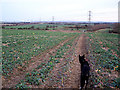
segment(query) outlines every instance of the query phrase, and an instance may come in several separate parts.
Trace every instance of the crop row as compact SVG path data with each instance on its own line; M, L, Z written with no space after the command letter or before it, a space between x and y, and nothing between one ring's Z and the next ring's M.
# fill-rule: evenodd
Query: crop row
M115 53L119 55L119 49L118 48L119 46L118 39L119 41L118 37L119 39L118 35L114 34L110 34L108 33L106 34L98 33L97 32L97 37L95 37L96 35L95 33L93 36L94 37L100 42L100 43L102 46L103 47L113 50Z
M31 72L26 74L26 75L25 79L20 82L20 83L16 85L16 88L25 88L30 85L40 85L44 83L46 79L50 78L49 77L49 74L53 69L57 63L60 63L60 59L63 58L63 57L65 54L70 48L73 44L74 41L77 36L67 42L61 47L58 49L57 50L55 53L56 53L55 56L50 56L50 57L47 63L42 63L35 69Z
M111 81L112 76L111 78L109 77L108 76L112 74L113 71L119 71L119 63L120 59L117 53L117 49L118 50L117 46L118 46L117 40L117 38L118 40L117 35L115 35L107 33L90 33L88 34L89 38L89 44L90 42L89 49L89 55L91 59L91 63L94 68L94 72L95 72L97 77L93 79L94 84L93 82L93 84L98 86L101 87L108 87L112 86L114 87L118 87L120 88L118 83L117 85L118 81L116 84L116 79L115 77L113 81ZM113 54L113 51L116 52L116 54ZM114 86L113 84L114 82Z
M75 35L75 33L73 34L74 33L69 33L55 32L36 31L31 31L23 30L25 31L13 30L3 30L2 47L2 53L3 61L2 59L3 68L2 66L3 70L3 75L5 76L9 76L9 73L12 73L12 70L15 68L20 68L18 67L24 68L22 67L27 67L27 65L26 65L31 58L39 54L42 54L44 51L49 49L52 48L57 45L62 41L66 39Z

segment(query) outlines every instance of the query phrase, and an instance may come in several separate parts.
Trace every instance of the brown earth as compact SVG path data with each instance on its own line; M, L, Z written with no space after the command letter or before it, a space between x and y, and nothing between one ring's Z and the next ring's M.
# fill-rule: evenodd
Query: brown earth
M78 58L80 53L80 55L84 55L82 54L86 55L87 53L87 51L85 45L86 47L85 42L85 38L86 40L85 34L82 34L77 43L75 50L75 55L73 55L73 59L74 59L70 66L71 66L70 69L70 73L68 73L69 77L66 81L65 83L65 87L68 88L79 88L80 86L80 72L81 74L80 70L81 72L80 67L81 66L79 62L79 58Z

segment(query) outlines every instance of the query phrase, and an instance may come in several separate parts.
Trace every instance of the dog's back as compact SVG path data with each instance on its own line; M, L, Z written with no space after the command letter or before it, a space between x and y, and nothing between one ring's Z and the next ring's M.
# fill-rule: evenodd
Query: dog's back
M85 76L89 76L89 72L90 68L88 62L86 61L83 63L81 63L81 74Z
M81 56L79 54L79 60L81 64L81 90L82 90L85 84L86 81L86 88L87 86L89 77L89 73L90 69L89 65L87 61L85 61L84 56L85 55Z

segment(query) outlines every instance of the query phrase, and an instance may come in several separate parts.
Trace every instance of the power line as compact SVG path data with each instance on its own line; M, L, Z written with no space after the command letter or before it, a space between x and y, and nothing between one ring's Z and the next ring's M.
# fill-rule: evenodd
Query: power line
M89 11L89 24L91 21L91 11Z
M54 16L52 16L52 22L54 22Z
M53 29L54 31L54 16L52 16L52 17Z
M89 16L88 20L89 26L89 30L91 30L90 26L91 28L91 11L89 11Z

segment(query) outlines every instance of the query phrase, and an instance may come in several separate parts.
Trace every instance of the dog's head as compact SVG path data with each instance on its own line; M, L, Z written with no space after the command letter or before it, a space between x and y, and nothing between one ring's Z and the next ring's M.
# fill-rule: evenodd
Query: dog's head
M85 58L84 60L85 56L84 55L82 56L79 55L79 61L81 64L85 62Z

